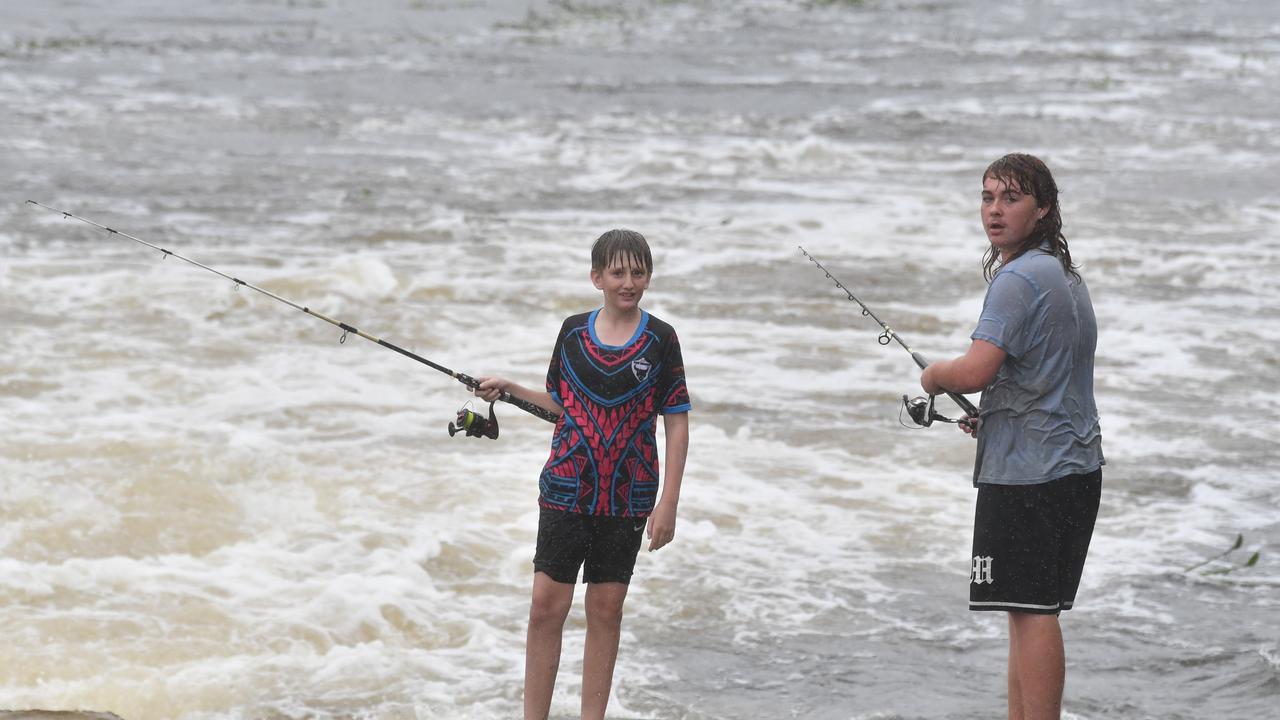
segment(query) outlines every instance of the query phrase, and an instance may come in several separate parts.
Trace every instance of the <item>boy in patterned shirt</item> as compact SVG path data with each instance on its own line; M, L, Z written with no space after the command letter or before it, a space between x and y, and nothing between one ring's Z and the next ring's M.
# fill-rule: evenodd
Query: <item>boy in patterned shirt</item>
M503 390L561 415L553 433L550 455L540 476L540 513L526 651L524 719L543 720L548 716L559 663L563 626L573 599L579 568L585 566L587 631L585 643L581 713L583 720L603 718L609 697L620 634L622 610L644 530L648 530L650 552L663 547L674 538L677 506L688 444L689 400L679 342L673 327L638 307L652 276L652 255L643 235L630 230L610 230L593 244L591 280L603 295L603 307L565 319L557 338L542 393L502 378L482 377L476 395L493 402ZM660 488L655 423L662 414L665 436L665 479Z

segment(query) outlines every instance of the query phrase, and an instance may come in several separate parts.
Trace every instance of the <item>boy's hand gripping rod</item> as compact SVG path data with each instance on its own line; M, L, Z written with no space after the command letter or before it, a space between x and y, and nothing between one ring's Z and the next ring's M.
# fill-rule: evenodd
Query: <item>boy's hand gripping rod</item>
M414 353L342 322L331 318L255 285L226 274L218 270L133 236L71 213L55 209L33 200L27 200L31 204L101 229L113 235L118 235L161 252L163 257L171 256L231 281L238 287L243 286L340 328L344 331L339 341L344 343L349 332L396 352L454 378L472 390L478 388L480 382L465 373L457 372ZM490 409L490 418L486 419L464 408L458 414L458 427L450 426L450 435L460 430L473 437L488 437L496 439L498 432L497 420L492 414L492 403ZM536 404L502 391L498 399L554 424L560 417Z
M833 281L837 288L845 292L849 300L857 303L861 308L862 315L870 317L882 327L883 331L878 338L879 344L887 345L894 340L905 349L922 370L930 364L921 354L911 349L893 329L878 318L869 308L835 277L813 256L802 247L798 246L801 252ZM933 408L933 396L929 396L927 402L922 398L909 399L903 394L903 402L909 414L916 423L926 427L936 420L960 423L970 426L965 420L952 420L935 412ZM977 418L980 412L967 398L957 393L945 391L946 395L950 398L970 417Z

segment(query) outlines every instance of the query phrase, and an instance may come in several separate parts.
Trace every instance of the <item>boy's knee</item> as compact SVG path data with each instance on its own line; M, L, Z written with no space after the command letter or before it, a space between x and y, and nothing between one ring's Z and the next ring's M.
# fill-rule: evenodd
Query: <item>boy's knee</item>
M620 625L623 615L623 602L625 596L619 598L611 596L602 597L588 597L586 603L586 611L588 623L601 623L611 625Z
M543 625L548 624L563 625L572 604L572 597L567 601L557 596L549 594L541 595L535 594L530 605L529 622L533 625Z

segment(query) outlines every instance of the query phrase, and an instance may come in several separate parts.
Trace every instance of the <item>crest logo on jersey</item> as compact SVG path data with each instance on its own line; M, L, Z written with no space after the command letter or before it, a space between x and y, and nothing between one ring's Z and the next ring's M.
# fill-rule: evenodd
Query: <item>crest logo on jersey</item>
M994 582L992 569L993 565L993 558L988 556L974 556L972 562L971 583L978 584L993 584Z
M641 357L631 363L631 369L638 382L643 382L647 377L652 367L650 362L645 358Z

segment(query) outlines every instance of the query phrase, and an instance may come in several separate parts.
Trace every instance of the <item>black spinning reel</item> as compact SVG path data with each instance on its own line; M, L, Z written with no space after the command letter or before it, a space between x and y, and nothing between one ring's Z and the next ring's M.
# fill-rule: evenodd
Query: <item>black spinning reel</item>
M486 438L496 440L499 436L499 424L494 409L494 402L489 403L488 417L479 414L469 407L470 403L464 406L458 411L456 421L450 422L447 429L451 437L462 431L467 437Z
M971 428L971 423L964 418L958 419L949 418L936 411L934 407L934 396L909 398L905 393L902 397L903 405L907 413L915 424L921 427L929 427L935 422L943 422L964 425ZM900 424L907 425L902 423L900 414Z

